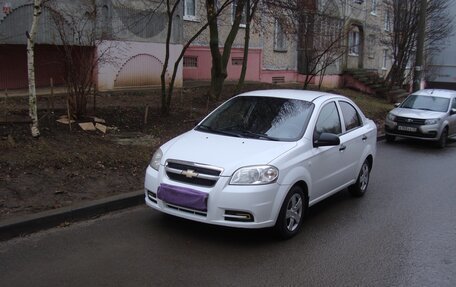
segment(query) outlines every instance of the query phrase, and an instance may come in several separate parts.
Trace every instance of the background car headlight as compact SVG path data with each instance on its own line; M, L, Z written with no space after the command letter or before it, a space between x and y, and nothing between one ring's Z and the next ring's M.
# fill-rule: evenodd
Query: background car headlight
M151 161L150 162L149 166L158 171L162 157L163 157L163 153L162 153L161 149L157 149L159 150L156 150L152 157Z
M390 113L387 114L387 119L391 121L395 121L396 120L396 116Z
M244 167L237 170L233 175L231 179L230 184L235 185L255 185L268 184L274 182L278 178L279 172L277 168L272 166L266 166L254 166Z
M433 125L438 123L439 121L439 119L428 119L426 120L425 121L425 125Z

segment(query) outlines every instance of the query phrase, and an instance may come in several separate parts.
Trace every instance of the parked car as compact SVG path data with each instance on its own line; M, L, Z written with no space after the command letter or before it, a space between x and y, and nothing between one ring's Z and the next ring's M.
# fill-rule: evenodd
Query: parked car
M408 96L401 104L396 104L397 107L388 113L385 122L385 132L387 141L392 142L398 137L411 138L436 142L437 146L441 148L446 146L448 137L452 137L456 136L456 91L439 89L427 89L418 91Z
M162 145L153 155L145 177L145 200L148 206L165 213L200 222L242 228L255 228L274 227L276 232L284 238L292 237L300 230L304 215L308 207L348 187L353 196L361 196L366 192L376 152L376 125L364 115L354 102L343 96L321 92L296 90L264 90L245 93L231 98L211 113L191 130Z

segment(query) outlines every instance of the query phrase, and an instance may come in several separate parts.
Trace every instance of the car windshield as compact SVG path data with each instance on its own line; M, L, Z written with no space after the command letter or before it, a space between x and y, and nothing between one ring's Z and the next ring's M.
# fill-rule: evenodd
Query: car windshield
M303 135L315 104L302 100L268 97L246 96L240 96L232 99L222 105L201 123L196 128L196 130L206 132L221 134L238 137L280 141L293 141L298 139Z
M434 96L412 95L410 95L402 104L400 107L403 108L413 109L426 110L440 112L447 112L449 106L450 100L446 98Z

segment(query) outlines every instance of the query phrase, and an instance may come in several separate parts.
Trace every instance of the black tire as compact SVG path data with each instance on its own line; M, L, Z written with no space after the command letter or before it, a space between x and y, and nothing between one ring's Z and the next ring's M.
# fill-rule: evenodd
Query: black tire
M396 137L393 135L386 134L385 137L387 142L391 143L394 142Z
M369 163L367 159L363 162L356 183L354 184L349 187L349 191L352 195L356 197L360 197L364 195L367 190L368 185L370 176L370 172Z
M308 200L301 187L297 186L293 186L286 196L281 208L278 218L274 227L275 232L280 238L284 239L288 239L296 235L300 230L302 226L304 216L307 210L308 206Z
M439 139L437 142L437 147L440 148L445 148L446 144L447 144L448 136L448 132L447 128L443 128L445 129L443 130Z

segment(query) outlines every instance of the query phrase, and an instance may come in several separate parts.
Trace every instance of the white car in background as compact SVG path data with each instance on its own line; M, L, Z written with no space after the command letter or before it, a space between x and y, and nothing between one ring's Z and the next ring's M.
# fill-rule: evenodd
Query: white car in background
M385 122L385 132L387 141L392 142L398 137L411 138L436 142L437 146L441 148L446 146L448 137L456 137L456 91L449 90L428 89L418 91L408 96L401 104L397 104L397 107L388 113Z
M366 117L354 102L343 96L316 91L288 90L264 90L245 93L234 97L224 103L210 114L193 129L165 143L154 154L145 175L145 200L148 206L165 213L199 222L241 228L255 228L274 227L276 232L284 238L292 237L300 230L305 212L308 207L346 188L355 196L361 196L366 192L376 152L377 131L375 123Z

